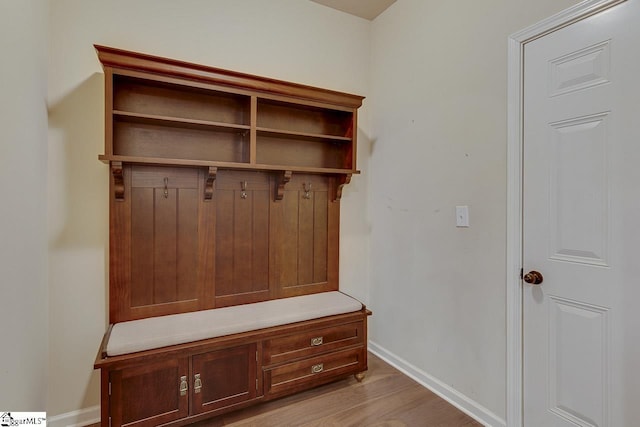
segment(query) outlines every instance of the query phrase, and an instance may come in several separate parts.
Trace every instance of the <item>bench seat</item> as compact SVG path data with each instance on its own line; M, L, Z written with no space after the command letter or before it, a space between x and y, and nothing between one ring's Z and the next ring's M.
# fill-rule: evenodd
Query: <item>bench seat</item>
M110 357L233 334L251 331L329 316L348 313L361 310L363 306L359 301L341 292L333 291L234 306L123 322L114 324L106 348L106 354Z

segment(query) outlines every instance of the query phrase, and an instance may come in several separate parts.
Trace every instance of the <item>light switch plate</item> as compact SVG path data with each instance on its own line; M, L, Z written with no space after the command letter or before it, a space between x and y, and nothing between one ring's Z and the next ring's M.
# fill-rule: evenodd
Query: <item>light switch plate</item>
M466 206L456 206L456 226L459 227L469 227L469 213L468 206L464 205Z

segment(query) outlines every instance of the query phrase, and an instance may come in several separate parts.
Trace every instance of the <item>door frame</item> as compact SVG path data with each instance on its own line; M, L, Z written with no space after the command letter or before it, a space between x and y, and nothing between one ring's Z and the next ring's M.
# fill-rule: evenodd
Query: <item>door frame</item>
M507 122L507 226L506 292L507 300L506 314L507 352L506 356L507 368L507 379L506 390L507 402L506 425L510 427L522 427L524 422L523 403L524 388L523 375L523 287L521 276L523 265L523 148L524 141L523 132L524 119L523 96L524 48L526 44L566 26L625 2L626 0L585 0L572 7L509 36L508 41L508 89Z

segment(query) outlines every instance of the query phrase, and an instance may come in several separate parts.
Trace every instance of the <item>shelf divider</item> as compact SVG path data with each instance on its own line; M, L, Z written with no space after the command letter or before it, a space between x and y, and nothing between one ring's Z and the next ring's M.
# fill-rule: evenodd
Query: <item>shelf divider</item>
M256 164L257 160L257 96L253 95L255 96L251 96L250 113L250 130L249 153L249 164Z

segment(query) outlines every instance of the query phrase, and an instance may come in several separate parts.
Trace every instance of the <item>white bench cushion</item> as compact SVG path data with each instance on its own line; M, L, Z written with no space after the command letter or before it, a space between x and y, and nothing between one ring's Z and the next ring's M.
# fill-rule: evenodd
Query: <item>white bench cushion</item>
M114 356L217 337L231 334L244 332L362 310L362 303L340 292L334 291L228 307L137 320L118 323L113 326L106 350L108 356Z

